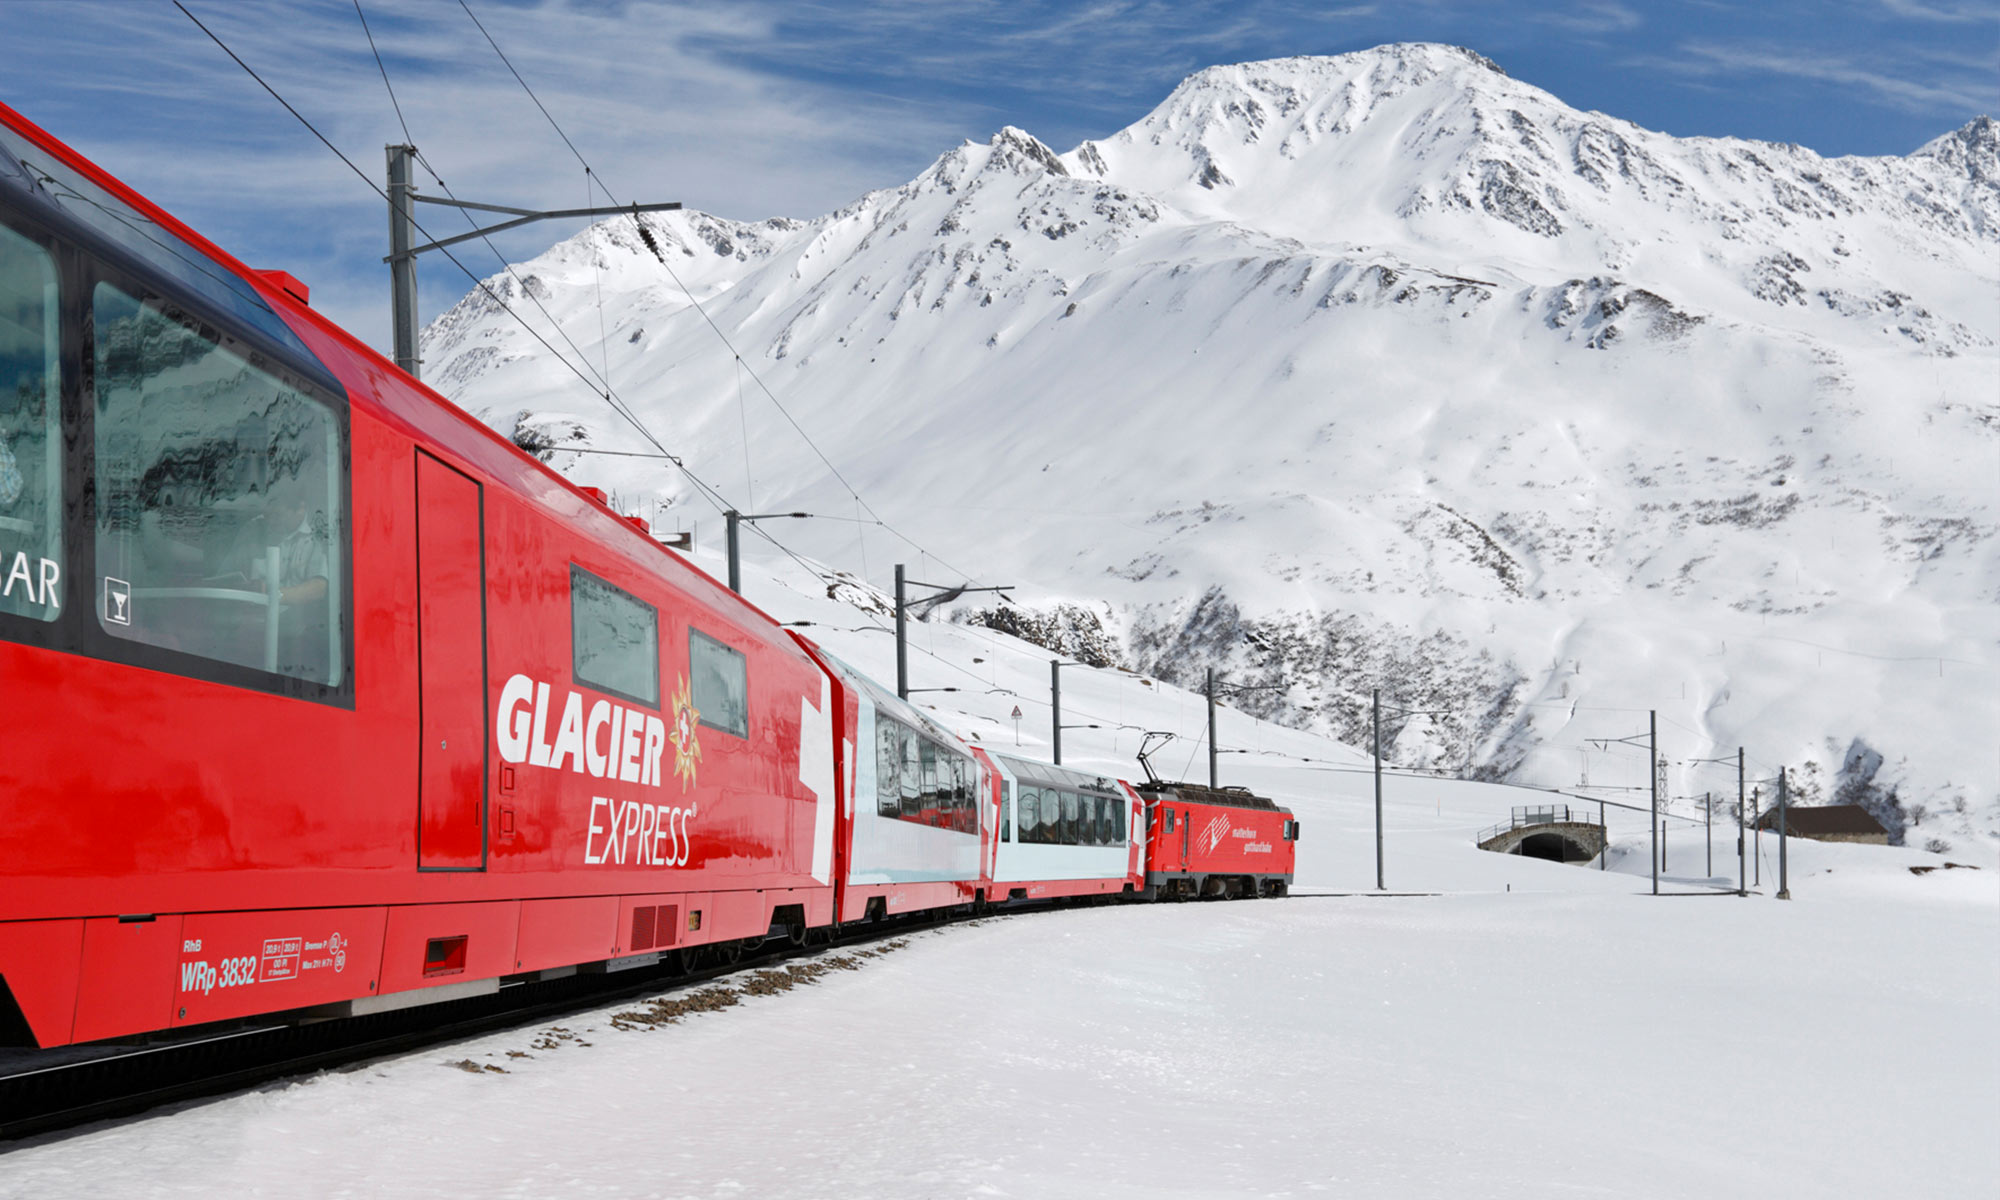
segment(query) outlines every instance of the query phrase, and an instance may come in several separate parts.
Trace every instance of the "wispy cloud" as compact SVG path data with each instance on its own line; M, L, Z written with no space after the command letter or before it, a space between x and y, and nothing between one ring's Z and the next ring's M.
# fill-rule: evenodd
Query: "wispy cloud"
M1991 25L2000 22L2000 6L1992 3L1966 2L1941 4L1920 2L1920 0L1880 0L1882 8L1892 15L1915 20L1956 24L1983 23Z
M1600 35L1626 33L1638 28L1645 22L1639 13L1616 0L1580 0L1573 5L1536 12L1527 18L1531 21L1584 35Z
M1986 79L1944 70L1881 53L1864 64L1848 57L1819 50L1806 51L1705 42L1692 42L1682 45L1678 56L1653 59L1666 68L1697 75L1778 76L1863 88L1885 103L1911 113L1966 116L1993 108L1996 88L1990 75Z

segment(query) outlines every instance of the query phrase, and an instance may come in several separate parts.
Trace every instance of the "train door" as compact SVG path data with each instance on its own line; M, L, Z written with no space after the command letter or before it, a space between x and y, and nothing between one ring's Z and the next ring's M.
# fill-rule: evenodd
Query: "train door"
M486 707L487 703L483 569L483 505L480 484L419 450L416 457L420 706L419 869L483 871L485 865Z

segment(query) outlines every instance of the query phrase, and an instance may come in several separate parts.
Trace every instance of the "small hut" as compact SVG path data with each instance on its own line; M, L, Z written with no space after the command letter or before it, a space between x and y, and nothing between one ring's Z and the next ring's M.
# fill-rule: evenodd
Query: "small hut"
M1788 807L1786 818L1787 835L1821 841L1888 845L1889 837L1887 830L1863 806L1852 804L1804 807ZM1759 829L1775 832L1778 827L1778 809L1772 808L1759 815L1756 825Z

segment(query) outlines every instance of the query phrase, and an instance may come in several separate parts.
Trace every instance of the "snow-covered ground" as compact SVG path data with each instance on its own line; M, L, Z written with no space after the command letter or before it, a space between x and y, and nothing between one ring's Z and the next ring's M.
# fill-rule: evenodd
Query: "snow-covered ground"
M1301 815L1300 890L1337 895L1026 914L916 934L793 988L657 1026L613 1019L633 1005L358 1067L17 1148L0 1158L0 1196L974 1197L1479 1196L1759 1197L1988 1195L2000 1171L2000 864L1889 848L1792 843L1790 904L1772 900L1777 847L1766 838L1763 893L1742 900L1715 888L1685 801L1670 834L1665 898L1648 896L1643 820L1613 819L1611 871L1481 853L1471 837L1537 795L1486 784L1392 777L1385 786L1387 881L1395 896L1367 896L1374 879L1371 779L1351 749L1225 711L1220 736L1224 779L1281 796ZM920 623L913 634L913 685L967 689L930 696L947 725L1011 745L1017 704L1024 744L1044 740L1046 655L981 630ZM1201 774L1201 699L1127 674L1073 669L1064 674L1075 720L1132 727L1069 730L1065 757L1130 773L1139 729L1176 729L1186 737L1156 759L1170 776ZM750 595L869 670L892 669L891 642L851 608L809 594L753 573ZM1733 840L1717 830L1716 875L1734 875Z

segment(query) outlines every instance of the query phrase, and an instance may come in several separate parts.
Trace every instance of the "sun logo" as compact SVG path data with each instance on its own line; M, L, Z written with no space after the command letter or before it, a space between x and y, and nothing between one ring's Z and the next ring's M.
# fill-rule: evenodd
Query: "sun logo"
M697 735L700 713L692 704L691 687L686 677L682 677L678 693L672 697L673 719L669 739L675 746L674 772L682 781L684 793L695 783L701 750Z

